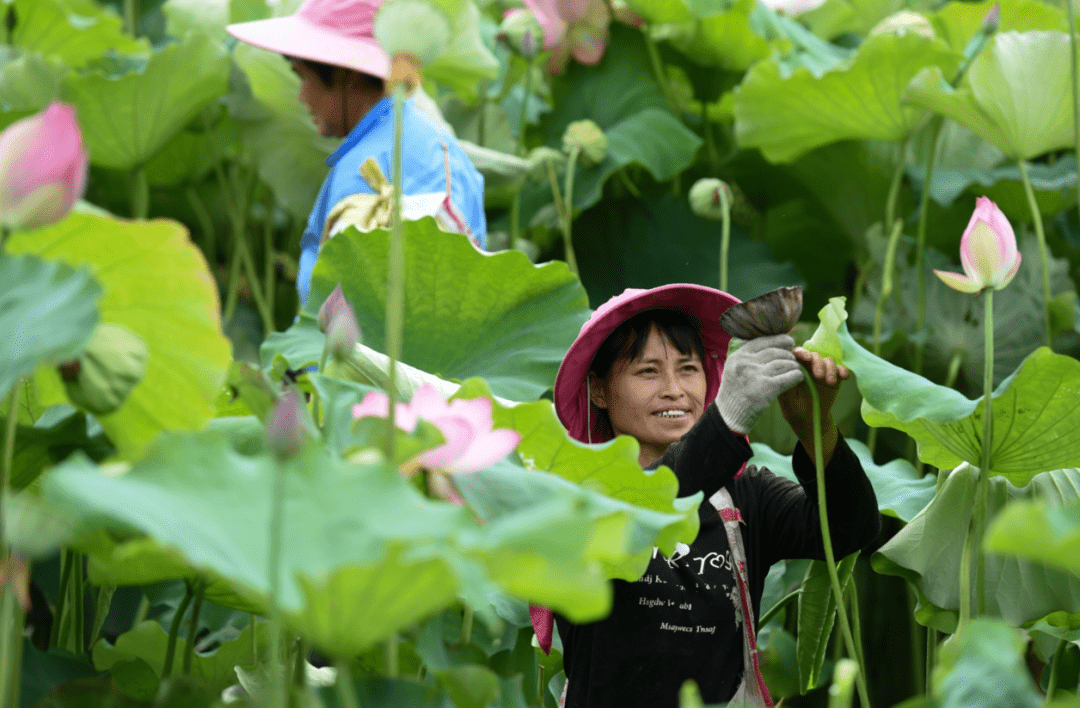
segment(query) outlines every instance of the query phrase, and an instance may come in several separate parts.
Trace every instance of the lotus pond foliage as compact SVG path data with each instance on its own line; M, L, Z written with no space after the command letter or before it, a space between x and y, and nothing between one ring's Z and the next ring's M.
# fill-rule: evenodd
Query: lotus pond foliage
M784 561L771 568L757 616L761 669L773 698L792 706L1080 706L1080 175L1080 45L1070 0L572 0L384 0L373 33L392 54L412 54L411 71L388 90L398 107L414 82L413 103L456 137L486 182L487 252L429 217L406 222L392 193L389 228L342 230L322 245L303 309L296 294L300 238L337 141L321 136L297 95L301 83L282 56L231 40L225 25L293 14L299 0L0 0L0 492L0 705L23 708L217 706L544 708L557 706L565 683L558 635L549 654L536 644L528 603L545 605L578 623L607 616L614 580L638 580L652 557L696 538L701 494L682 498L672 469L642 470L632 437L590 446L569 438L549 400L559 363L593 308L624 289L683 282L719 287L742 300L801 286L801 316L792 289L772 293L798 343L847 366L854 375L832 410L876 491L884 529L867 553L824 561ZM793 440L776 405L750 431L755 463L790 477ZM691 681L678 699L687 708L703 705Z

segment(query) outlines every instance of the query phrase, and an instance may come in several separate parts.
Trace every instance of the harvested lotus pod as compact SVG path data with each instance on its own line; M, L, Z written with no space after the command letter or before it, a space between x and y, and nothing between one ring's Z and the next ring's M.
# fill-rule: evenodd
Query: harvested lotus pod
M759 337L789 333L797 324L802 311L803 293L800 286L778 288L777 289L731 307L720 317L720 323L723 329L733 336L745 340L749 340Z

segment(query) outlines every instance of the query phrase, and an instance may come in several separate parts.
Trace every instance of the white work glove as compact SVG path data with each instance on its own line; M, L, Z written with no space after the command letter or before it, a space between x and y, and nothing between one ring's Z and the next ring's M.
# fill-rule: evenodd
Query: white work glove
M764 411L779 394L794 386L803 380L802 368L791 351L795 342L790 335L774 335L750 340L727 358L715 404L729 429L736 433L746 434Z

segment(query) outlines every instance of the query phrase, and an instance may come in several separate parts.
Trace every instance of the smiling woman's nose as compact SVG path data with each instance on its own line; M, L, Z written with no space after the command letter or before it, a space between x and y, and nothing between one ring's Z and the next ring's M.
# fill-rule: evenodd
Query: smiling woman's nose
M675 372L667 371L662 375L662 395L675 398L681 396L684 392L682 382Z

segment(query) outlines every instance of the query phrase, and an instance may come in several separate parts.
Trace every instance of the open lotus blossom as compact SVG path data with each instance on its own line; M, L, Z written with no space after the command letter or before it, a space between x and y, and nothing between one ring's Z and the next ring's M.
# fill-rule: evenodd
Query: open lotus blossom
M977 293L988 287L1003 289L1017 273L1021 260L1012 226L997 205L987 197L978 197L975 210L961 238L960 253L964 274L934 270L935 274L949 287L965 293Z
M520 441L520 434L511 429L493 429L492 404L486 397L469 400L457 399L447 402L434 386L426 385L417 390L409 404L397 404L395 411L395 425L407 432L412 432L420 419L429 421L439 429L445 441L442 445L421 453L416 461L427 469L455 473L473 472L485 469L513 451ZM368 416L387 417L388 396L380 392L370 392L361 403L353 407L353 416L357 419Z
M85 191L87 172L87 155L73 109L64 103L54 102L41 112L11 124L0 135L0 226L16 231L37 228L51 224L64 218Z
M571 56L583 64L595 65L600 61L606 49L610 16L607 2L603 0L524 0L526 6L533 12L540 24L544 37L543 50L551 52L547 67L549 74L556 75L564 70Z

